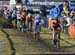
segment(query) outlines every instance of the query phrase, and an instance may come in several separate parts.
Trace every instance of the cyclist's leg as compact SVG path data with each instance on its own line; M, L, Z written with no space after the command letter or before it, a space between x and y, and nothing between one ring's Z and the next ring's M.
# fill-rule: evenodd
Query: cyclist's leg
M31 29L32 31L33 22L31 20Z
M31 23L29 21L29 31L31 28Z
M29 30L29 21L27 21L27 27Z
M36 41L37 34L37 30L35 26L34 28L34 38Z
M13 19L13 27L15 30L15 19Z
M34 35L34 39L37 40L38 40L40 36L40 32L36 31Z
M35 41L36 39L37 33L35 31L34 36Z
M19 31L19 20L17 18L17 28Z
M40 37L40 32L37 32L37 41Z
M20 18L18 21L18 30L20 30Z
M19 28L20 26L20 32L22 27L21 21L20 19L20 24Z
M24 21L22 19L21 24L22 27L21 28L22 33L24 30Z
M31 32L32 28L32 22L30 20L30 28L29 28Z

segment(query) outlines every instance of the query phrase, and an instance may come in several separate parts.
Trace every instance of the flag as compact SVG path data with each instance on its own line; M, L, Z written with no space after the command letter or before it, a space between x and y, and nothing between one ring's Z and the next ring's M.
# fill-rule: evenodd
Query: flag
M69 5L69 4L68 0L64 0L66 1L63 3L63 12L66 14L68 14L70 10Z
M62 7L64 7L60 4L61 5L58 5L55 7L51 9L50 10L50 14L49 14L52 19L56 19L60 18L62 10L63 10Z

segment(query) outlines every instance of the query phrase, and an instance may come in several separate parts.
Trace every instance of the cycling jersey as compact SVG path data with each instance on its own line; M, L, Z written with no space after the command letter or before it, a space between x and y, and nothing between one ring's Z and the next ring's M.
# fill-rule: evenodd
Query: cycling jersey
M24 22L26 19L26 17L25 12L22 12L21 17L21 18Z
M38 20L38 19L34 21L35 26L34 27L35 32L40 32L41 27L44 22L41 18L41 20Z
M53 29L56 30L59 28L60 28L60 22L61 21L57 20L50 19L49 21L49 25L52 31Z

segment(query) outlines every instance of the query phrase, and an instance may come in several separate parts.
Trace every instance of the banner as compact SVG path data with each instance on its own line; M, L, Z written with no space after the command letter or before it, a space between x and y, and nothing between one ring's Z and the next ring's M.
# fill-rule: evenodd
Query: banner
M52 19L56 19L60 18L62 10L63 10L62 7L61 3L60 5L59 5L55 7L50 10L50 16Z

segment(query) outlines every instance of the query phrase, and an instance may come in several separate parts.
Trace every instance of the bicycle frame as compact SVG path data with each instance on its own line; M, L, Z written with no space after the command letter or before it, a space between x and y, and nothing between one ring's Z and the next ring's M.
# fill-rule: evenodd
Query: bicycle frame
M60 46L60 31L56 31L54 35L54 43L58 49Z

